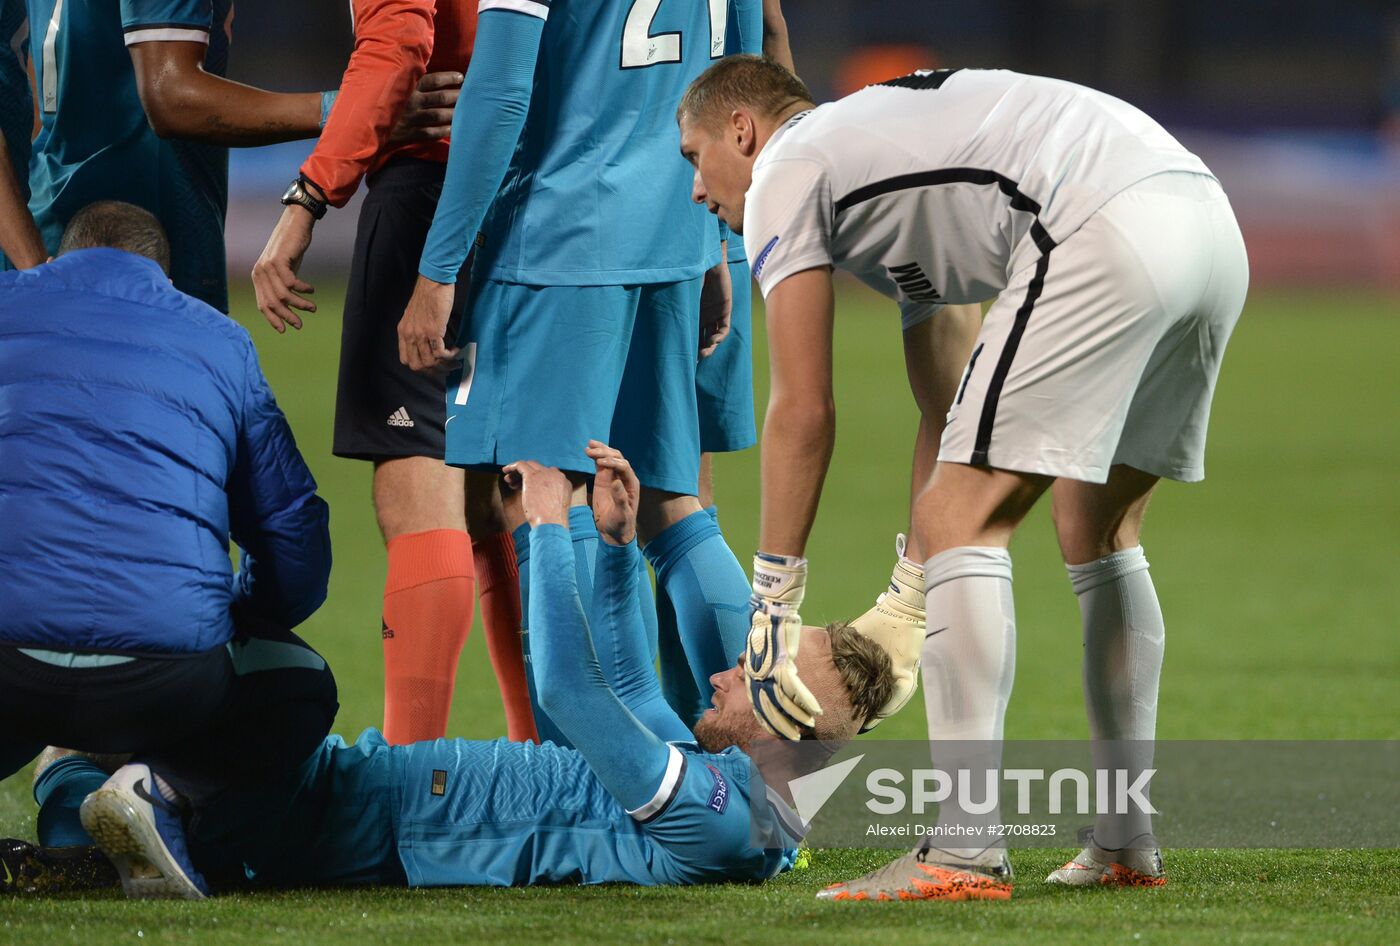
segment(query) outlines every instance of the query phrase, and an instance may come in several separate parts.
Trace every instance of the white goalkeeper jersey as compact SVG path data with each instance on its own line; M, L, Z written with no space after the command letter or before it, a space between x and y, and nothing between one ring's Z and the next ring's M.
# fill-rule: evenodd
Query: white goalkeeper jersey
M1210 175L1204 163L1143 112L1111 96L1067 82L997 70L922 71L867 88L794 117L773 135L757 158L746 200L744 236L763 295L793 273L823 265L843 268L900 305L906 327L925 319L945 303L981 302L999 293L1010 275L1065 240L1111 197L1142 179L1171 170Z

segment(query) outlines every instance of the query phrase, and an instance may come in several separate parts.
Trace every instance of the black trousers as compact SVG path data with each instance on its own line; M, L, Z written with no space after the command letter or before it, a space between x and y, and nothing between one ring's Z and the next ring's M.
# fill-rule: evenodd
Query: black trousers
M118 665L87 667L60 666L24 654L18 646L0 644L0 779L16 772L48 745L102 753L129 753L148 764L199 809L225 790L255 785L294 769L325 739L338 709L336 684L327 663L292 631L241 615L236 618L237 636L227 645L190 656L138 656Z

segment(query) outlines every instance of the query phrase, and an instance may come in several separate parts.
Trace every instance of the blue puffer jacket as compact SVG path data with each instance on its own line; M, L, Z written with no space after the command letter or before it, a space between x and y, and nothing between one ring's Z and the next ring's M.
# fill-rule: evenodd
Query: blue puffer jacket
M327 510L261 372L248 332L212 308L175 290L154 262L112 248L73 251L38 269L0 274L0 643L90 652L191 654L224 644L233 634L229 608L235 602L261 617L293 627L323 602L331 564ZM229 558L230 535L243 551L243 567L235 577Z

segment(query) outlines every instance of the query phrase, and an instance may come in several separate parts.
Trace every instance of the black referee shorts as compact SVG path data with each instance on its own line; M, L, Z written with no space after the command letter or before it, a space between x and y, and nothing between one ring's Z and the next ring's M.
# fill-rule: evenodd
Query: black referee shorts
M361 207L345 305L332 452L339 457L370 460L420 456L441 459L444 455L445 379L420 375L399 363L397 327L414 289L422 252L443 186L445 164L413 158L398 158L369 177L369 191ZM467 294L468 263L460 274L446 339L455 340Z

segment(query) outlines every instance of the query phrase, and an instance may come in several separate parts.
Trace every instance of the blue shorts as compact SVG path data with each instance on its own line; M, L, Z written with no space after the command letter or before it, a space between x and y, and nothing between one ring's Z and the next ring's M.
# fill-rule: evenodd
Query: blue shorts
M481 279L474 281L458 343L463 351L463 366L448 377L445 462L455 466L494 469L523 458L585 474L596 470L583 451L589 438L607 442L627 455L644 487L692 495L697 491L700 444L695 374L698 345L701 276L684 282L627 286L534 286Z
M745 449L756 444L753 396L752 335L752 284L747 261L729 262L732 285L733 310L730 332L711 356L700 361L696 373L696 391L699 414L701 449L706 452L731 452Z

